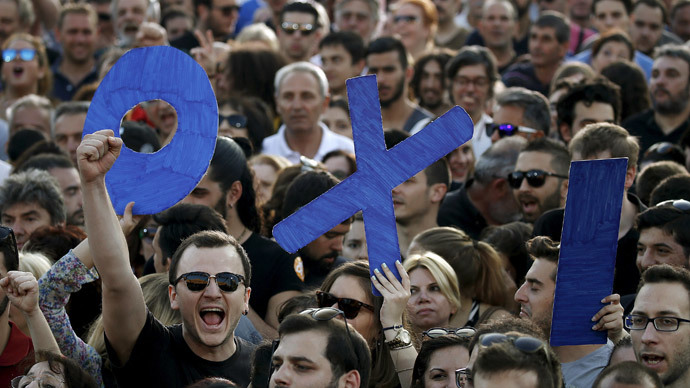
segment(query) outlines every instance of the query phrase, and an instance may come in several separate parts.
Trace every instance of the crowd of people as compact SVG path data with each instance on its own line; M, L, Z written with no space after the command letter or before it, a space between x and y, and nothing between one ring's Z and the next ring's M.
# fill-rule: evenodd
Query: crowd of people
M690 46L690 0L394 0L317 0L92 0L76 3L53 0L0 0L0 149L0 387L478 387L690 387ZM179 108L161 100L142 101L123 114L120 128L104 128L82 137L86 115L98 85L127 50L166 44L188 53L205 70L218 102L218 137L209 167L194 189L181 202L157 214L133 215L134 202L116 216L104 179L125 147L140 153L156 153L175 137ZM291 255L273 239L272 227L358 170L349 109L346 79L368 74L376 75L386 147L394 147L458 104L473 121L472 139L391 190L400 252L394 268L369 266L366 230L379 222L355 214ZM571 161L627 157L613 285L591 318L592 330L606 333L606 344L550 346L550 332ZM568 203L577 211L587 203Z

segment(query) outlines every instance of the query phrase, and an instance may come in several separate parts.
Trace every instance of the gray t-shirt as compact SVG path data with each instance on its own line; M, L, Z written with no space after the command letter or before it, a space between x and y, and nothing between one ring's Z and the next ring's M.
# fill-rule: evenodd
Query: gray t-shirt
M606 344L598 349L576 361L561 364L562 372L565 382L566 388L591 388L596 378L608 364L614 345L609 339Z

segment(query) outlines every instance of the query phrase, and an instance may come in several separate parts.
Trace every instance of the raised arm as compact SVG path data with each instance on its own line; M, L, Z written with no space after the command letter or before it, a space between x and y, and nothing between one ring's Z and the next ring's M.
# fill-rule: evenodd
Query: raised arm
M34 347L34 351L48 351L60 354L58 346L55 340L46 320L38 306L38 282L30 272L10 271L5 278L0 280L0 286L9 298L10 303L20 311L24 316L27 323Z
M146 320L146 308L141 289L137 280L130 267L126 240L110 201L105 184L105 175L110 169L119 155L122 145L122 140L114 136L112 130L102 130L85 136L77 150L77 158L80 172L83 195L83 204L86 227L90 245L93 249L93 260L102 280L102 313L105 333L118 359L118 363L125 364L128 360L132 350Z

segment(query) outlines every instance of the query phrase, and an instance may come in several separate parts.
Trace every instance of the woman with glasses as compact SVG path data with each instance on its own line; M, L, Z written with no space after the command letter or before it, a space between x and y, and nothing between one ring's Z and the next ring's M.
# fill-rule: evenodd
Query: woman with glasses
M416 60L420 58L424 53L434 48L434 40L438 26L438 14L435 5L429 0L402 0L395 3L395 8L393 12L393 31L399 38L405 47L408 53Z
M231 97L218 103L219 122L219 135L229 137L241 137L249 139L253 147L254 154L259 154L261 150L263 139L273 133L273 116L269 107L262 101L255 97L248 97L244 98L236 97Z
M30 94L46 96L52 91L52 74L50 70L44 45L39 38L25 33L15 33L6 40L2 47L2 54L3 58L1 76L3 87L2 95L0 97L0 118L5 119L5 111L11 104L20 98Z
M456 370L466 367L470 358L469 346L472 336L460 336L453 334L445 334L440 336L424 341L415 362L413 372L413 381L412 388L452 388L456 387Z
M386 283L386 289L382 291L380 282L374 283L384 296L374 296L372 292L372 279L370 275L368 263L360 261L347 263L333 270L324 281L317 296L319 307L336 307L344 312L347 321L367 342L371 351L372 361L372 368L369 387L383 388L388 387L409 386L412 368L407 366L412 364L417 354L415 349L411 345L403 346L394 345L390 340L386 341L386 330L391 337L394 332L407 333L403 326L403 312L409 296L409 288L405 292L405 287L396 280L387 282L379 275L382 282ZM399 264L398 270L405 279L404 269ZM394 288L399 291L391 292Z
M449 227L436 227L421 233L414 238L407 255L427 251L434 252L444 259L454 270L460 289L459 295L460 301L457 313L452 316L450 323L452 327L461 327L465 326L476 327L481 323L511 315L505 308L512 303L511 292L506 285L510 282L509 277L503 268L502 260L496 251L489 245L483 242L474 241L461 230Z

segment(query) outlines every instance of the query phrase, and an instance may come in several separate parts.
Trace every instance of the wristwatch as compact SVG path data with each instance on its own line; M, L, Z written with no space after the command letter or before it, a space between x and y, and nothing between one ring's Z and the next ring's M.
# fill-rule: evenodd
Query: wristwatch
M394 350L406 348L411 346L411 338L410 334L406 329L402 328L398 328L396 331L396 336L392 340L384 342L388 345L390 350Z

